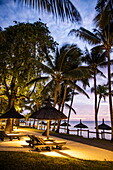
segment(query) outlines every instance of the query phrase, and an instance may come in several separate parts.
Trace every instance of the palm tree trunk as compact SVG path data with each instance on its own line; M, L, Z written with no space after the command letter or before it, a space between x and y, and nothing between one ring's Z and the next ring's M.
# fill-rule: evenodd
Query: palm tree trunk
M72 95L70 107L68 115L67 126L67 134L69 134L69 131L68 126L70 118L71 110L74 98L74 89L72 92Z
M62 107L61 112L63 112L64 108L64 104L65 102L67 89L67 85L65 85L64 88L64 94L62 102Z
M110 61L110 49L107 50L108 62L108 80L109 94L109 108L110 112L111 124L112 132L111 141L113 141L113 117L112 104L112 99L111 86L111 74Z
M65 100L66 98L67 86L68 85L65 85L64 90L64 94L62 103L62 107L61 112L63 112ZM58 123L56 132L59 133L60 126L61 120L58 120Z
M102 97L100 95L97 108L97 114L98 114L100 103Z
M98 119L97 106L97 97L96 84L96 71L94 71L94 84L95 98L95 120L96 134L96 138L99 139L98 126Z

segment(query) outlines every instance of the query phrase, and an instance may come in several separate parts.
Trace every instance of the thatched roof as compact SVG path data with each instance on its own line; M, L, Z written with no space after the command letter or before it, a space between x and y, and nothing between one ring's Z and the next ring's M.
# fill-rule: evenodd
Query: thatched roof
M104 118L102 124L98 125L98 129L107 130L111 130L111 127L104 123Z
M69 123L65 122L59 125L62 126L68 126L66 125L71 126Z
M49 100L45 107L42 108L37 111L37 116L35 113L35 118L42 120L56 120L67 119L67 116L66 116L61 112L55 108L53 107L52 106L50 102Z
M10 110L0 116L1 119L14 118L18 119L25 118L25 117L17 112L13 106Z
M74 126L74 127L79 128L89 128L84 124L82 123L80 119L80 123Z
M36 111L30 115L29 118L34 118L35 120L37 113L37 111Z

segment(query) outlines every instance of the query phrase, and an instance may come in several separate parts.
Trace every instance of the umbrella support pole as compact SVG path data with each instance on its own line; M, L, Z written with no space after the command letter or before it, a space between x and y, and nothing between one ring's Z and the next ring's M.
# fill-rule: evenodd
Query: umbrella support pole
M47 123L47 139L49 139L49 134L50 124L50 120L48 120Z

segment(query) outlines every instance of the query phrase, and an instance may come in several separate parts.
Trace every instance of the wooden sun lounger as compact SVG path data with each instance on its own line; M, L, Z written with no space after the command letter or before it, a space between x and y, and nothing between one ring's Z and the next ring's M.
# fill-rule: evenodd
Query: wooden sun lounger
M28 142L30 147L34 147L34 145L36 145L41 144L38 136L37 138L35 135L29 135L27 136L31 139L27 140L26 139L27 144ZM48 139L50 140L45 139L44 141L53 141L53 139Z
M46 148L50 150L52 150L53 147L56 147L58 149L62 149L62 146L66 144L66 142L64 141L55 141L57 140L53 141L44 141L42 138L38 137L38 139L40 142L40 144L36 145L34 145L34 148L37 150L41 151L41 149Z
M41 149L45 148L51 150L52 150L53 147L55 147L59 149L62 149L62 146L67 143L65 141L61 141L51 140L53 139L47 140L48 139L44 140L41 138L34 135L28 135L30 139L31 140L26 140L27 143L29 143L29 146L33 147L37 150L41 151Z
M38 138L37 138L33 135L29 135L27 136L31 139L27 140L26 139L27 144L28 142L30 147L34 147L35 144L39 144L39 142Z
M0 138L3 142L5 138L8 138L11 142L13 139L17 139L20 140L20 137L24 136L17 133L12 133L8 134L4 132L6 131L0 131Z

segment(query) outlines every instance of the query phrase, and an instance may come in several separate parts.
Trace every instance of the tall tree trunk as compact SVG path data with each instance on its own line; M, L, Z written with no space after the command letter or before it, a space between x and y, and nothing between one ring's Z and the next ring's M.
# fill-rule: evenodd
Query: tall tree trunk
M63 112L65 100L66 98L67 86L66 84L64 87L64 94L62 104L61 112ZM60 126L61 120L58 120L58 123L56 132L59 133Z
M112 99L111 86L111 74L110 61L110 49L107 50L108 62L108 79L109 93L109 108L110 112L111 124L112 132L111 141L113 141L113 117L112 104Z
M100 95L97 108L97 115L99 111L100 102L102 97Z
M6 122L5 132L6 131L10 133L13 131L13 122L14 120L10 118L8 118ZM14 105L14 98L9 98L9 109L11 109Z
M64 94L62 102L62 107L61 112L63 112L64 108L64 104L65 102L67 89L67 85L65 85L64 88Z
M68 126L70 118L72 105L73 104L74 96L74 89L72 92L72 96L71 100L70 107L68 115L67 126L67 134L69 134L69 131Z
M94 85L95 99L95 120L96 134L96 138L99 139L98 126L98 119L97 106L97 97L96 84L96 70L94 70Z

